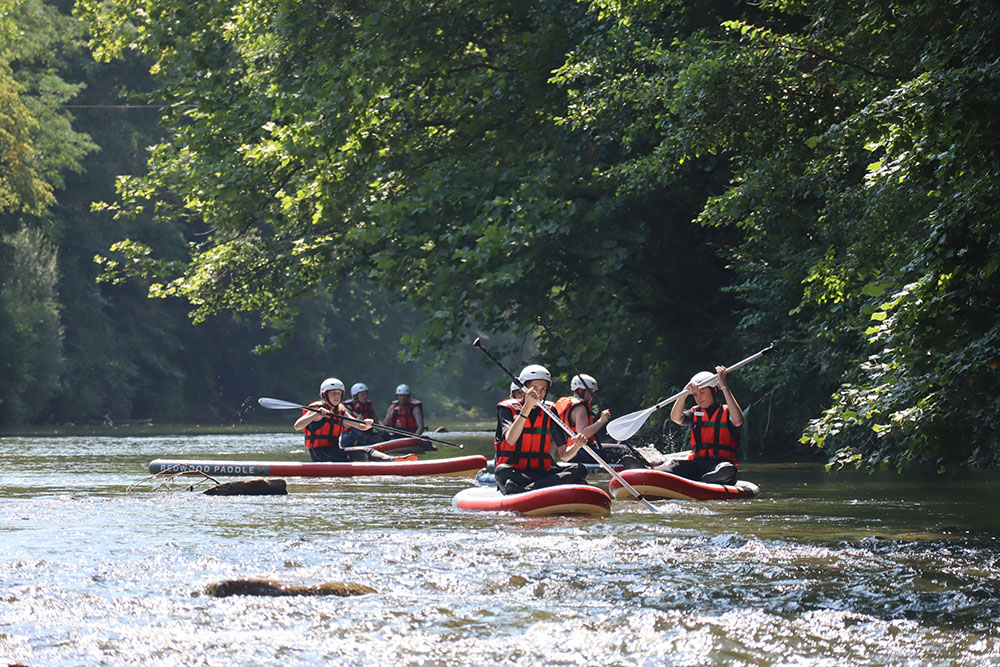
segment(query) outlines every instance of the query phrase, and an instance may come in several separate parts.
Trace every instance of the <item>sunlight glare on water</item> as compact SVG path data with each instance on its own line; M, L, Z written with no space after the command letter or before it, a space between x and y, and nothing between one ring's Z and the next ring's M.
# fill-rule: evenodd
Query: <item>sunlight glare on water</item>
M532 665L871 664L995 664L1000 662L1000 560L996 517L982 508L997 507L996 474L944 481L868 475L827 476L815 466L748 465L741 474L762 486L760 499L727 503L663 502L659 517L635 502L616 502L608 519L458 513L450 503L455 493L471 484L470 478L289 479L288 497L210 497L182 490L153 492L149 483L126 495L125 489L145 476L149 460L160 457L305 460L300 441L293 433L228 436L0 438L0 660L37 665L256 664ZM355 597L209 597L207 585L235 578L261 578L293 586L338 582L366 584L377 592ZM465 438L473 452L490 448L487 434L448 435Z

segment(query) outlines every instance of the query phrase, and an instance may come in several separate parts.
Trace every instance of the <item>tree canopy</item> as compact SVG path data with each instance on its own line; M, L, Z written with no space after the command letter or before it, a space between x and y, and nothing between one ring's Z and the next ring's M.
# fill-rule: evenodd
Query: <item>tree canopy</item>
M415 354L452 344L476 331L524 331L546 317L585 370L603 376L623 410L679 387L693 369L742 357L775 339L783 349L776 363L746 371L755 404L781 418L754 421L776 439L803 439L862 465L996 463L997 354L996 121L997 92L996 13L992 2L740 2L614 1L325 3L78 0L97 56L114 59L131 50L151 60L168 135L151 150L147 172L122 178L111 210L121 217L147 213L191 228L186 250L125 239L101 259L109 276L142 275L153 294L184 297L199 320L223 310L258 312L279 328L296 319L299 296L362 277L428 314L421 329L409 337ZM539 330L543 357L560 359L555 343Z

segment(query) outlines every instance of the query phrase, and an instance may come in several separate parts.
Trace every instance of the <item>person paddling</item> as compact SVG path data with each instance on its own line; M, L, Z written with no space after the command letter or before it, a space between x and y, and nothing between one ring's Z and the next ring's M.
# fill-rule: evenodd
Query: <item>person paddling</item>
M412 433L421 434L424 430L424 425L421 401L412 398L410 387L405 384L399 384L396 389L396 399L390 405L383 421L385 425Z
M348 430L353 429L364 431L371 429L373 421L369 418L360 423L339 418L352 416L341 402L346 387L338 378L328 378L321 383L320 392L321 400L309 404L309 409L303 410L302 414L293 425L294 430L305 431L305 445L312 461L319 462L374 461L391 461L396 459L380 452L359 448L345 448L341 446L340 436Z
M610 411L605 409L597 418L593 405L594 398L598 385L595 378L587 374L574 375L570 383L571 395L558 398L555 404L557 414L575 432L583 434L597 455L609 463L624 465L629 468L647 467L628 445L616 443L602 444L597 439L597 435L610 419ZM592 464L596 463L588 452L582 450L570 462L577 463Z
M556 464L552 455L556 451L564 462L572 459L586 442L585 435L578 433L570 440L565 432L538 406L544 401L551 383L551 374L544 366L530 365L523 368L518 378L526 387L519 409L498 406L498 422L495 476L497 487L506 495L562 484L583 483L587 474L586 466L579 463ZM555 406L552 402L544 402L550 410Z
M374 426L383 424L378 418L373 403L369 397L369 389L366 384L359 382L352 385L351 390L351 399L343 401L344 406L356 417L363 420L371 419ZM364 446L375 444L384 440L384 433L375 429L364 431L356 429L350 429L341 436L341 447Z
M678 397L671 409L670 418L676 424L690 427L691 452L686 459L674 459L660 465L656 469L701 482L731 485L736 482L738 469L738 451L741 439L740 430L744 422L744 414L728 386L727 369L723 366L715 366L717 377L706 370L693 376L685 389L685 393ZM693 396L696 404L691 410L684 410L687 395ZM720 391L725 401L725 406L718 402Z

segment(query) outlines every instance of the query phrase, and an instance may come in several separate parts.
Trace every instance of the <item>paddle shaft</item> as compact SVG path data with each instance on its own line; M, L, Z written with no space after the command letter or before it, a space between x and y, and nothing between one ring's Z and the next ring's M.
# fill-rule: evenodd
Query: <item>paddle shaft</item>
M737 369L760 358L765 354L773 349L773 344L766 348L726 368L727 373ZM654 410L661 408L683 396L688 393L686 388L672 396L667 398L653 406ZM719 377L719 373L715 373L712 377L696 384L700 388L706 386L718 381Z
M654 512L659 513L658 509L642 496L605 461L595 453L585 442L582 447L599 465L639 500L646 504L646 506ZM524 383L512 373L481 344L480 339L476 338L472 345L478 348L505 374L524 391L526 391ZM576 433L545 405L543 401L539 401L538 405L542 410L548 416L565 431L568 436L572 438Z
M322 412L319 408L271 398L261 397L257 400L261 406L270 409L300 409L309 410L315 412ZM378 424L372 424L372 428L383 430L392 433L429 441L461 449L464 449L464 445L449 442L423 435L416 434L391 427ZM342 415L329 415L336 419L344 420L363 424L365 421Z
M573 360L562 345L558 337L554 336L541 316L538 316L538 321L545 331L548 336L553 340L565 359L566 359L573 368L577 377L579 377L584 386L591 391L596 391L596 389L591 387Z

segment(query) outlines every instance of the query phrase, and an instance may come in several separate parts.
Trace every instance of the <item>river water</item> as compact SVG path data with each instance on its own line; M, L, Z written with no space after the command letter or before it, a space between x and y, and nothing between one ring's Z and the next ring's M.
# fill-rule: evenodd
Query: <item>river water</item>
M461 513L450 505L454 494L472 483L469 478L289 479L289 495L281 497L212 497L144 482L127 494L156 457L306 460L299 435L234 433L209 435L128 437L108 436L0 437L0 664L59 665L457 665L954 664L1000 664L1000 474L982 473L943 479L882 474L827 474L816 464L747 464L740 475L762 487L759 499L724 503L662 502L659 516L635 502L616 502L610 518L533 518ZM209 597L205 586L233 578L261 578L284 584L361 583L377 592L357 597ZM448 433L474 453L491 449L488 433Z

